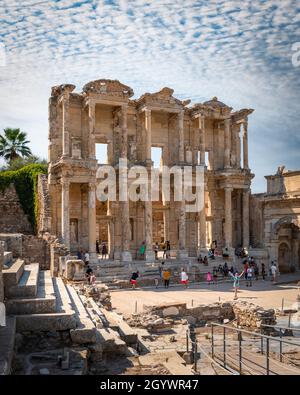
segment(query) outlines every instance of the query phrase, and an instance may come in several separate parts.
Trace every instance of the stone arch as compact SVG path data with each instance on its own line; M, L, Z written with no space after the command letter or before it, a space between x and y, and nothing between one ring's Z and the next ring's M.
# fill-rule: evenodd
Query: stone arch
M291 261L291 249L289 245L290 244L285 241L284 241L280 243L278 247L278 267L280 272L286 272L290 271Z
M298 216L294 215L290 215L283 217L279 220L273 225L272 234L272 238L275 238L277 235L280 229L283 225L294 225L298 227L300 230L300 219Z

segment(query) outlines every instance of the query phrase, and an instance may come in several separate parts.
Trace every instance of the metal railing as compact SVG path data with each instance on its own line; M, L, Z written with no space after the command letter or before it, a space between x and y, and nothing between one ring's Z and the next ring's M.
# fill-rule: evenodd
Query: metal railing
M279 342L280 354L280 362L282 362L282 352L283 344L287 344L291 346L295 346L300 347L300 343L292 342L288 340L284 340L281 335L279 338L270 336L255 332L251 332L247 330L227 326L227 325L216 323L211 323L211 355L214 360L215 356L215 337L214 328L216 327L223 328L223 337L222 341L223 349L223 360L222 362L225 369L227 368L227 358L226 356L227 344L226 334L231 331L238 333L238 358L239 374L242 374L243 358L242 338L242 334L246 334L248 335L257 337L261 339L261 344L260 349L262 356L264 353L264 340L266 344L265 351L266 358L265 367L266 374L269 375L270 373L270 342L272 341ZM300 369L298 369L299 374L300 373Z

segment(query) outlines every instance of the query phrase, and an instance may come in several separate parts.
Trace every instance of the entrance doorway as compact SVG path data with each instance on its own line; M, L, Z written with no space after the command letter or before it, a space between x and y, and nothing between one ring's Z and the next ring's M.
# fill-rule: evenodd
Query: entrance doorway
M283 242L279 245L278 254L278 263L279 271L284 273L285 272L289 272L290 270L291 258L290 249L288 245L288 244Z

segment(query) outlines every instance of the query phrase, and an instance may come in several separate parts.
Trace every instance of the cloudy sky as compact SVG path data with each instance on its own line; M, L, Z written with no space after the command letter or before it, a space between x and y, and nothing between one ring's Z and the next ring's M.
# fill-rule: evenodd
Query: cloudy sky
M6 50L5 63L0 46L0 130L7 126L20 128L28 133L34 153L47 157L48 109L48 99L51 86L63 83L74 83L79 91L86 82L100 78L118 79L133 88L137 97L145 91L152 92L166 86L172 87L178 99L189 98L194 102L206 101L214 96L236 109L250 107L256 109L249 121L250 167L256 175L253 185L253 192L265 191L266 185L263 175L274 173L280 164L285 164L288 169L300 169L300 68L292 65L292 44L300 41L300 0L215 0L209 1L183 0L110 0L62 1L24 0L0 0L0 41Z

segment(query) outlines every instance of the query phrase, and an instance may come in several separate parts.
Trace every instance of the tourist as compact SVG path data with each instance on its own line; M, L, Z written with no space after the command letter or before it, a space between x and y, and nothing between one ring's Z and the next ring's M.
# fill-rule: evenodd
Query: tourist
M154 246L155 258L157 260L158 260L158 256L159 246L157 241Z
M108 253L107 247L105 242L103 242L102 247L101 253L102 255L102 259L106 259L106 257Z
M266 273L265 270L265 265L263 262L261 265L261 273L263 281L265 280Z
M244 270L245 278L247 281L248 271L249 265L247 260L245 260L244 265Z
M165 269L163 272L163 276L164 286L165 288L169 288L169 285L171 273L170 273L169 269Z
M226 260L223 266L222 270L224 277L227 277L228 273L229 269L228 271L228 266Z
M86 276L88 283L90 283L90 280L93 273L93 270L89 267L91 266L87 265Z
M132 289L135 289L137 284L137 279L139 276L139 271L135 271L137 272L133 272L130 279L130 283L132 284Z
M87 250L84 255L84 260L85 266L88 266L89 264L89 254Z
M198 258L197 259L198 263L203 263L203 259L201 253L200 253Z
M96 253L99 254L100 254L99 242L100 241L96 240Z
M206 277L208 285L210 285L212 282L212 276L210 272L208 272Z
M78 250L77 253L77 258L78 260L82 260L83 256L82 258L82 254L80 250Z
M235 272L235 274L229 273L233 280L234 297L235 300L238 299L237 292L238 294L238 290L240 287L240 279L244 273L243 271L239 276L238 272Z
M139 254L142 259L144 259L145 255L146 245L145 246L145 241L143 241L142 244L139 249Z
M229 251L227 247L226 247L222 249L222 256L225 257L229 257Z
M204 256L203 263L204 265L208 266L208 261L207 256Z
M277 268L276 264L272 261L271 267L271 271L273 283L274 285L276 282Z
M170 258L170 252L171 248L170 245L170 241L167 241L166 244L166 257L169 258Z
M214 250L210 249L209 248L208 254L208 258L213 259L215 259Z
M155 279L155 288L158 288L159 280L156 276Z
M256 281L258 280L259 276L259 269L257 263L254 263L254 273Z
M161 265L158 267L159 276L161 280L162 278L162 273L163 269Z
M181 276L181 283L185 286L183 287L188 288L188 276L184 269L182 269Z
M163 248L163 259L167 258L166 257L166 243L163 243L162 250Z
M252 284L253 270L253 268L249 265L247 269L247 273L246 284L247 288L249 285L251 288Z

